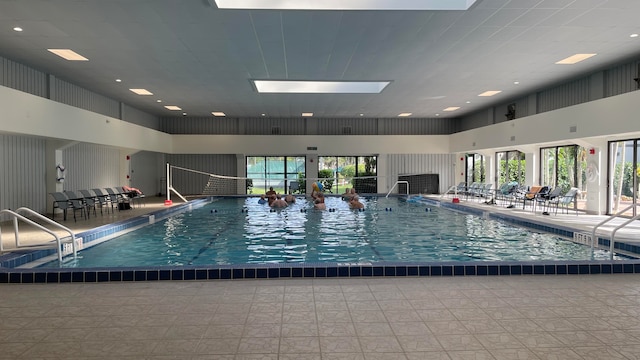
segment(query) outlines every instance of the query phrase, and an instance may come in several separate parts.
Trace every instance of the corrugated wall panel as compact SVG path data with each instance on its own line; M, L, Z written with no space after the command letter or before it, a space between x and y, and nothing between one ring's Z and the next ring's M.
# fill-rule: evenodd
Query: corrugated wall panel
M167 155L167 160L171 165L199 171L212 174L230 176L236 176L237 172L237 160L236 155L194 154L175 154L171 155ZM208 176L193 173L181 170L174 170L172 176L173 188L183 195L197 195L202 194L207 183ZM224 188L223 192L227 194L237 194L236 182L224 181L220 183Z
M577 80L560 85L556 87L544 90L538 93L538 112L540 113L549 111L582 103L589 101L589 78L585 77Z
M305 135L305 120L301 118L244 118L240 120L244 122L244 135L270 135L272 134L277 135L275 132L279 132L280 135Z
M318 135L378 135L378 123L377 119L365 118L321 118L317 120L317 127Z
M638 85L634 79L640 77L640 62L636 61L624 64L623 64L607 70L604 73L605 90L604 96L608 97L617 95L637 90L638 89Z
M46 74L6 58L0 57L0 85L28 93L42 97L47 97L47 76Z
M0 135L0 167L2 171L0 177L0 209L16 209L20 207L28 207L40 213L45 213L48 199L46 191L45 172L45 141L42 139L22 136ZM3 217L3 221L8 219Z
M123 104L123 116L122 120L128 122L156 130L161 131L160 120L155 116L130 106L126 104Z
M393 186L399 175L420 174L439 174L439 192L442 193L448 189L454 182L455 178L455 154L387 154L387 170L385 175L387 178L387 183L389 187ZM411 188L409 192L414 192Z
M482 109L484 110L477 111L468 115L464 117L460 120L460 127L459 131L465 131L481 127L490 125L492 124L488 117L489 117L487 109Z
M454 133L457 129L459 125L459 120L450 118L384 118L379 120L379 135L448 135Z
M83 109L115 118L120 118L120 103L117 101L90 91L60 79L52 78L51 84L52 92L52 100Z
M161 131L171 134L207 134L211 135L216 134L237 134L239 130L237 118L223 118L210 116L212 117L164 117L160 119L161 127Z
M68 148L63 151L63 164L65 167L65 175L64 190L74 190L122 186L119 174L120 168L120 152L118 149L85 143L79 143Z

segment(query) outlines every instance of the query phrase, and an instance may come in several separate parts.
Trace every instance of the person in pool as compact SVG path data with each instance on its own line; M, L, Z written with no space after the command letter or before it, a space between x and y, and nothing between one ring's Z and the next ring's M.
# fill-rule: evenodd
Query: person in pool
M258 204L264 204L268 202L266 198L265 194L262 194L260 197L259 201L258 199Z
M282 199L280 194L278 194L275 196L275 200L269 205L273 208L284 208L288 206L288 203L284 200Z
M271 188L270 186L269 191L268 190L265 194L266 197L270 206L276 199L276 193L272 186Z
M291 194L291 190L289 190L289 194L286 195L284 200L289 204L295 203L296 197Z
M354 195L349 202L349 207L352 209L362 209L364 208L364 204L359 201L359 197L358 195Z
M324 198L324 194L320 192L314 198L314 208L320 210L326 210L325 200Z

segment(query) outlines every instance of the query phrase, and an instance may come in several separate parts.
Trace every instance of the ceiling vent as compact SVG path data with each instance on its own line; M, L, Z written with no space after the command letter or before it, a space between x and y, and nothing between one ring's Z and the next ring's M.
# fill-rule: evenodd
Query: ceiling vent
M271 135L280 135L281 133L281 128L279 127L272 127L271 130Z
M342 135L351 135L352 133L352 127L343 127L342 130Z

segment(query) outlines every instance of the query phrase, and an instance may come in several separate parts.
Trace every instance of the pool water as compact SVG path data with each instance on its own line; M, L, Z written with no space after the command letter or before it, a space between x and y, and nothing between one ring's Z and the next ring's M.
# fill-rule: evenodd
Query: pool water
M78 259L64 263L62 267L114 267L180 265L217 265L320 262L349 263L459 261L528 261L551 260L586 260L591 258L591 249L551 234L539 233L512 225L419 203L408 202L400 198L381 198L375 197L360 199L365 205L365 211L350 210L345 201L337 197L326 198L327 211L315 210L309 200L299 197L294 205L281 210L273 210L257 203L258 198L233 198L217 200L200 208L177 215L81 251ZM595 250L594 259L608 259L607 251ZM57 261L43 267L60 267Z

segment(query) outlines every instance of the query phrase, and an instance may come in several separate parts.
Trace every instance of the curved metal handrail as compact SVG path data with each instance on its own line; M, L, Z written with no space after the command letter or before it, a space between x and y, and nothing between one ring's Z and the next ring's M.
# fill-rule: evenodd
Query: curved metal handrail
M62 251L62 244L65 243L71 242L73 251L74 258L77 258L77 248L75 234L68 228L40 214L29 208L22 207L13 211L9 209L0 210L0 214L8 214L12 216L13 223L14 227L16 248L26 247L21 245L20 246L20 241L18 224L18 220L22 220L28 224L37 228L53 236L55 239L57 246L57 251L58 259L61 263L63 254ZM34 221L18 213L21 212L25 212L47 223L65 231L70 234L70 241L63 241L59 236L49 229ZM1 236L1 229L0 232L0 251L4 251Z
M409 183L408 181L398 180L400 181L396 181L388 193L387 193L386 197L387 199L390 194L399 183L403 183L407 185L407 195L409 195Z
M601 226L616 218L621 217L621 215L633 207L640 206L640 204L632 204L615 214L595 225L592 231L591 240L591 245L592 255L594 250L597 239L596 234L596 230ZM613 230L611 234L610 245L610 258L613 259L614 253L614 243L615 233L620 229L632 222L640 218L640 215L637 215L618 226Z

